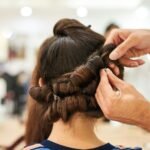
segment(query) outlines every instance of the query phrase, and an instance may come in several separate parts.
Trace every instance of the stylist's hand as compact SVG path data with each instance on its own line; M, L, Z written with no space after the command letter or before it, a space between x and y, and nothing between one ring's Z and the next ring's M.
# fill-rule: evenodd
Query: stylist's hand
M121 80L117 77L108 69L107 70L107 74L103 69L101 72L101 80L96 92L95 96L97 101L105 116L109 119L110 119L130 124L132 124L143 127L150 131L150 103L131 85ZM114 90L113 90L112 86L116 88L120 91L120 94Z
M140 65L144 64L144 61L140 59L134 60L133 60L130 58L137 57L150 53L150 30L143 30L141 29L137 30L119 29L114 29L110 34L106 40L105 44L109 44L112 43L116 45L117 45L117 47L110 55L110 59L114 60L119 59L120 63L124 65L124 66L131 67L136 67Z

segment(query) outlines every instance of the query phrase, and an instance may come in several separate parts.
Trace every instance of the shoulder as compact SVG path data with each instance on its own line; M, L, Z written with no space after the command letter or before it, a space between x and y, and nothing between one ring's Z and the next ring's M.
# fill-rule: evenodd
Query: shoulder
M33 144L35 145L28 146L23 149L24 150L49 150L51 149L45 148L44 147L42 144Z

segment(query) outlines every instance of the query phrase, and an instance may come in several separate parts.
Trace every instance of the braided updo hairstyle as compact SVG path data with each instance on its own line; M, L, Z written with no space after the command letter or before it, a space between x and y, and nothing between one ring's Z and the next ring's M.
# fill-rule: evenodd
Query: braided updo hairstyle
M29 91L31 97L30 102L29 112L27 125L26 136L26 140L27 144L31 144L42 141L48 137L50 133L50 126L60 118L66 123L72 115L77 112L81 112L90 117L102 117L103 114L96 102L94 95L95 95L96 89L100 81L99 72L102 68L109 67L109 63L111 63L109 56L110 52L115 48L115 45L111 44L103 46L105 40L104 37L90 29L90 26L86 26L82 24L76 20L72 19L63 19L58 21L54 27L54 35L43 43L39 51L39 54L37 64L33 73L32 83L32 87ZM123 68L117 60L112 62L117 65L120 70L119 78L123 78ZM38 82L41 77L44 83L42 87L40 87Z

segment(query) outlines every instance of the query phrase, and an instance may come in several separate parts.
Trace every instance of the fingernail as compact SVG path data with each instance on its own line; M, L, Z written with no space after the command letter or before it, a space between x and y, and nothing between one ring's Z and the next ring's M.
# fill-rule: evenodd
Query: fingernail
M145 63L145 61L143 60L139 60L139 65L141 65Z
M107 74L112 74L112 73L111 69L107 68Z
M104 70L107 74L107 68L104 68Z
M109 68L106 68L106 73L111 71L110 70Z
M113 68L115 67L114 63L110 63L109 65L112 69Z
M100 75L104 75L107 74L106 69L105 67L104 70L103 68L100 72Z
M115 52L112 52L109 56L110 59L112 60L116 60L119 56L119 54L118 53L114 51Z

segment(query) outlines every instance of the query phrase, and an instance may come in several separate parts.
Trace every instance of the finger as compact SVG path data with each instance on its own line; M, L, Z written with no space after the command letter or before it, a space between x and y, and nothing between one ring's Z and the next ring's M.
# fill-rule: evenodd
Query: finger
M121 40L119 36L120 32L120 29L113 29L110 33L105 42L105 45L110 44L112 43L116 45L120 44L122 40Z
M143 50L135 49L131 49L124 55L129 58L138 57L145 55L149 53L149 49L141 49Z
M124 84L124 82L116 76L114 75L110 69L108 69L106 70L108 79L111 84L118 89L121 90L121 88Z
M120 69L119 71L118 65L117 67L114 63L110 63L109 66L112 70L113 72L114 73L118 76L120 73Z
M119 58L119 62L126 67L137 67L144 64L146 62L144 60L140 59L133 60L129 58L123 57L120 59Z
M113 51L112 51L110 55L109 54L110 59L115 60L116 60L124 55L128 50L134 46L135 46L135 42L136 42L138 41L134 40L135 39L131 37L133 36L129 37L123 42Z
M100 74L101 80L99 86L98 84L98 88L102 93L103 97L109 96L107 95L110 94L110 95L113 94L114 90L113 92L113 89L110 84L108 79L107 74L104 69L103 69Z

